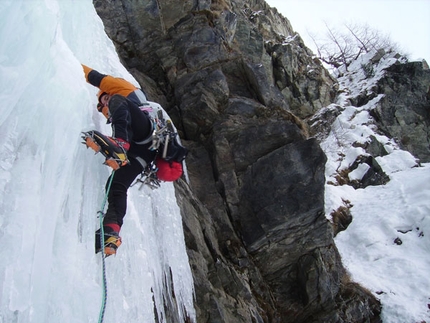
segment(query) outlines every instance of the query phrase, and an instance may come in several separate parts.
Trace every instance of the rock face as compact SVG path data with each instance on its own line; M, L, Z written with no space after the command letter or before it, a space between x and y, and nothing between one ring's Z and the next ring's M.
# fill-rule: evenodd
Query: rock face
M378 82L378 92L385 94L378 108L374 109L372 115L378 123L378 127L390 137L395 138L402 149L409 151L422 162L430 162L430 70L425 61L402 64L396 64L389 67L383 79Z
M288 21L261 0L242 1L102 0L94 0L95 7L124 64L140 83L150 99L163 105L175 122L190 153L187 159L189 182L178 181L176 185L178 202L182 210L187 249L195 283L197 322L296 322L379 322L380 304L370 293L348 279L333 241L333 229L324 216L324 168L326 157L315 139L309 138L305 120L321 108L330 104L335 96L336 83L294 32Z

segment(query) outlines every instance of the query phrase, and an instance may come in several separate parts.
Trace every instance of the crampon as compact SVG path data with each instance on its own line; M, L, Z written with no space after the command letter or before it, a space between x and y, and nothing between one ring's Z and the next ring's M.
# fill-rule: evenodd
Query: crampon
M114 236L110 237L106 240L104 248L104 252L106 257L113 255L115 255L118 248L121 244L122 243L121 238L122 237L112 237Z
M114 235L109 236L109 234L105 234L105 238L103 250L106 257L113 255L115 255L118 248L122 243L121 237ZM100 244L99 242L97 247L96 245L96 253L101 252L102 248L100 248ZM100 237L96 235L97 242L95 243L97 244L99 238Z
M83 144L95 151L96 154L100 152L106 159L104 164L110 167L114 170L116 170L125 165L129 163L125 149L119 145L117 141L110 137L104 135L97 131L93 130L94 131L83 132L81 137L83 140Z

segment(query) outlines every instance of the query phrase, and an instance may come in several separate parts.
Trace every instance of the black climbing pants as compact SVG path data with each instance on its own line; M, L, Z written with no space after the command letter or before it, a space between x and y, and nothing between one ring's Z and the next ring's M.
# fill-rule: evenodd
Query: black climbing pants
M133 182L136 177L141 173L143 169L139 162L133 159L129 164L116 170L113 178L108 197L108 203L109 203L107 211L105 215L103 223L106 224L113 223L122 226L127 207L127 191L130 186ZM106 188L110 180L110 176L107 181Z

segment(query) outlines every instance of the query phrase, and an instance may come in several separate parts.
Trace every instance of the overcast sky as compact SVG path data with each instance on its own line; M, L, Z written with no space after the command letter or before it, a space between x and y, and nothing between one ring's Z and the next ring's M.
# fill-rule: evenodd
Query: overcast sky
M430 65L430 0L314 0L265 0L269 5L277 8L280 13L290 21L294 30L300 34L309 48L316 52L314 45L307 32L323 35L325 30L325 21L332 27L341 26L344 22L366 23L371 27L389 35L392 41L400 46L404 53L409 54L411 60L424 58Z

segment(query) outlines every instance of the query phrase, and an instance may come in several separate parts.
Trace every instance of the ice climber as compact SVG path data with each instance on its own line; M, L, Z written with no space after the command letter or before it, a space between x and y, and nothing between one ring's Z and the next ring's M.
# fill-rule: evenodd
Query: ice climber
M86 81L92 85L99 88L97 110L106 117L112 128L112 137L106 136L97 131L85 132L83 138L87 146L103 154L106 158L106 164L114 170L108 179L106 187L111 183L108 195L108 207L103 220L104 242L104 251L106 255L116 254L117 249L121 244L120 231L127 208L127 193L128 189L138 175L156 159L157 150L151 149L153 129L153 122L148 113L141 108L147 101L144 93L126 80L102 74L95 70L83 65ZM157 176L164 180L174 180L182 175L182 165L178 163L165 163L157 163ZM96 253L102 250L100 239L100 228L96 232Z

